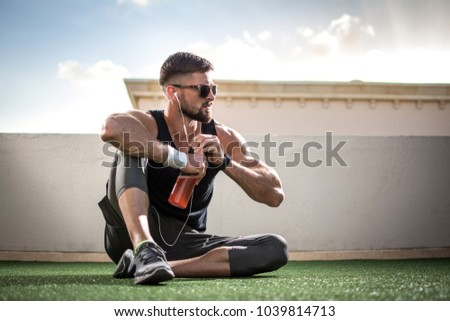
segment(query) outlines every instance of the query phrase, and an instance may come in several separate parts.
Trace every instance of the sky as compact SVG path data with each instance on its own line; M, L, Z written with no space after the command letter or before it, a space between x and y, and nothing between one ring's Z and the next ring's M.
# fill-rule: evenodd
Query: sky
M178 51L189 51L209 59L215 66L214 80L220 85L220 79L288 81L351 81L409 83L450 83L450 0L180 0L0 0L0 132L33 133L99 133L104 119L111 113L133 109L124 84L125 78L158 79L160 66L169 55Z

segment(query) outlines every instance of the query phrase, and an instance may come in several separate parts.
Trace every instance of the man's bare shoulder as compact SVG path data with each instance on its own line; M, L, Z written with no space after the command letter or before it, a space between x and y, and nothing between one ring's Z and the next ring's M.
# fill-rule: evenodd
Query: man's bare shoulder
M216 121L215 127L216 129L217 134L220 140L222 138L228 140L236 140L236 136L240 136L238 132L235 130L221 123Z
M134 110L130 110L126 112L126 113L135 118L148 130L150 131L152 135L157 136L158 130L156 119L153 116L149 111Z
M245 144L245 140L241 134L237 131L221 123L217 122L216 123L216 129L217 135L222 145L229 154L231 149L232 150L236 148L240 148Z

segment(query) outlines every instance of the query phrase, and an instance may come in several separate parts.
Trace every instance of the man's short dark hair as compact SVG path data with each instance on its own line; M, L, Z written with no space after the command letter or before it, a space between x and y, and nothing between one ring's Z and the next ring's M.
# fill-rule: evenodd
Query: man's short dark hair
M160 71L160 77L159 82L161 86L167 85L170 78L174 76L180 75L184 75L197 72L202 72L202 73L214 70L212 63L206 59L198 56L194 54L186 52L177 52L177 53L170 55L163 64Z

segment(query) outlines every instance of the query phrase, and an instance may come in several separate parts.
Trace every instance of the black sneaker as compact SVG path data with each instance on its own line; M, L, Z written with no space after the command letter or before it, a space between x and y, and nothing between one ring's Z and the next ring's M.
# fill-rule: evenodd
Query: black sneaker
M133 278L135 274L135 270L134 255L133 251L131 249L127 249L123 254L120 260L117 265L113 275L114 278L122 279L123 278Z
M135 255L134 260L136 268L135 273L135 284L155 284L173 279L174 278L174 274L166 259L164 252L159 246L153 243L148 242L139 246Z

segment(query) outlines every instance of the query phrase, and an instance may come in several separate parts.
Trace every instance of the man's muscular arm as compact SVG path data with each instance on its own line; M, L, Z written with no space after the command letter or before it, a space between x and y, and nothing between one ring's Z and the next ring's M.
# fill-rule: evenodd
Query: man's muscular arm
M232 157L231 164L223 171L231 178L255 201L274 207L278 207L284 199L284 194L281 181L275 170L271 168L261 161L254 158L245 145L245 139L237 132L218 123L216 126L217 133L217 137L223 151ZM214 156L216 160L224 155L218 151ZM215 149L210 147L215 143L205 144L208 150Z
M101 138L104 142L108 142L122 151L126 154L132 156L149 158L161 163L167 158L167 148L161 143L156 140L156 123L152 116L141 111L134 110L124 113L118 113L110 115L104 122L101 134Z
M150 114L137 110L133 110L125 113L119 113L110 115L104 122L101 133L101 138L104 142L108 142L122 151L126 154L135 157L142 157L154 160L156 162L163 163L167 160L169 153L169 146L157 140L157 125L155 120ZM192 155L188 155L188 163L186 167L180 168L183 172L191 174L203 174L205 165L200 162L196 162Z

